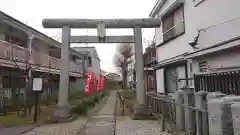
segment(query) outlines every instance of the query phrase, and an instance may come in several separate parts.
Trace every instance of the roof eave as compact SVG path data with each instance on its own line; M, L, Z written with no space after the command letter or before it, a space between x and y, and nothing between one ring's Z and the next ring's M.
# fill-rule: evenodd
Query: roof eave
M158 1L154 6L150 14L149 13L149 17L154 18L155 18L155 16L159 11L160 10L167 0L158 0Z

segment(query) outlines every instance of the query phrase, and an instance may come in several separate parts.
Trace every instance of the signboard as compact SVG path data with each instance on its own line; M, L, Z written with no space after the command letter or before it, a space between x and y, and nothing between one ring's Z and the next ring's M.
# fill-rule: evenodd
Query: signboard
M41 91L42 90L42 86L43 80L42 78L33 78L33 89L31 90L36 91Z

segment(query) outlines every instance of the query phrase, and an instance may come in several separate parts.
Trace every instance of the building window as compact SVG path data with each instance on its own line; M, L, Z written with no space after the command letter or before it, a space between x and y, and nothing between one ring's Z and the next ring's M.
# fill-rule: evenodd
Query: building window
M88 66L90 66L91 68L92 64L92 60L90 56L88 58Z
M163 25L163 41L165 42L170 40L184 33L185 32L184 15L184 10L183 5L181 6L174 11L162 18L164 19L162 19Z

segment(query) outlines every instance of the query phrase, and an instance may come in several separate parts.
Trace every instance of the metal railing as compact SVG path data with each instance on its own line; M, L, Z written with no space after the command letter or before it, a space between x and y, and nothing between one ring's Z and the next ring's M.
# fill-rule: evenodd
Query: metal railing
M0 58L4 59L20 61L20 62L25 63L27 59L27 48L22 47L14 44L11 44L5 41L1 40L0 41ZM42 52L38 52L38 51L33 49L29 58L28 57L29 63L37 65L43 65L48 67L49 65L49 60L51 63L51 68L55 69L59 69L60 67L60 59L53 57L49 56L46 53L42 54ZM70 71L78 73L81 73L82 71L82 65L79 65L71 61L70 62Z
M185 129L181 129L178 124L177 126L177 120L178 122L180 116L178 115L177 114L177 109L180 109L184 111L183 120L186 117L190 118L191 117L196 120L197 118L201 117L202 120L203 118L207 119L208 117L208 111L204 106L203 108L197 107L193 104L192 105L188 104L187 105L185 101L182 103L177 101L177 99L171 96L164 95L160 95L156 93L151 92L147 92L146 94L147 104L150 109L151 109L152 113L158 116L159 117L160 115L161 124L160 122L162 131L166 131L173 134L175 133L176 134L183 131L183 132L187 130ZM209 130L207 129L202 128L206 126L203 125L208 125L208 121L204 120L206 121L200 121L200 123L196 124L197 123L195 120L195 124L192 125L193 130L198 128L198 132L203 133L205 129L207 131ZM189 115L186 115L186 112L190 112ZM184 124L186 123L181 123ZM196 130L195 133L197 132Z
M170 40L175 37L183 33L184 33L185 29L185 25L184 22L185 21L181 22L175 25L169 29L164 32L163 35L163 40L166 41Z
M120 104L120 107L122 111L121 114L122 112L122 116L124 116L124 115L125 101L123 97L120 93L121 92L117 92L117 95L116 95L119 100Z

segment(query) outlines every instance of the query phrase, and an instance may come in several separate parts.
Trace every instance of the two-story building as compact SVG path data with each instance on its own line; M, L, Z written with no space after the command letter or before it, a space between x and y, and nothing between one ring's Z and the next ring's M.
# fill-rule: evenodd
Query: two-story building
M100 74L101 74L100 63L101 61L98 55L97 51L95 47L72 47L72 49L80 53L85 55L86 59L85 64L84 62L85 67L85 71L83 72L91 72L95 73L97 78L99 78ZM83 78L78 80L78 84L80 84L80 87L79 88L83 90L85 89L85 78Z
M157 63L156 56L156 47L154 41L153 43L145 48L145 51L143 55L144 59L144 69L145 81L146 85L145 83L146 89L147 91L156 90L155 87L156 87L155 84L156 76L154 75L156 75L154 71L155 71L152 67Z
M240 66L240 55L239 51L240 39L240 31L237 29L240 25L240 15L239 10L240 0L158 0L150 14L150 17L163 19L161 25L155 29L155 35L156 49L158 64L155 65L157 82L157 91L161 93L174 92L184 85L194 86L192 81L178 81L178 79L187 78L193 78L193 74L239 70Z
M100 65L101 61L97 52L96 48L92 46L93 47L73 47L72 49L80 53L85 55L87 57L86 60L86 71L94 72L97 75L95 76L99 76L101 72Z
M31 73L33 77L44 76L44 89L52 88L50 89L58 90L60 71L61 43L30 27L8 15L0 11L0 84L0 88L2 93L4 90L5 96L9 97L18 90L25 92L25 82L26 78L28 69L31 69ZM70 87L74 89L78 87L77 80L83 77L83 66L84 54L79 53L72 49L70 49L71 54L70 59L70 72L69 70L70 78Z

